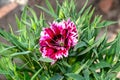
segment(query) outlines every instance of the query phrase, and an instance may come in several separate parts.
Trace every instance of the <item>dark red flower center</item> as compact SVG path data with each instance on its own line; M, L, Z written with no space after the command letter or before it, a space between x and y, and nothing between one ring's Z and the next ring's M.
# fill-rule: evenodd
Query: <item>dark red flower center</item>
M64 47L65 45L65 40L64 40L62 35L60 34L56 35L55 35L53 39L51 41L52 45L55 46Z

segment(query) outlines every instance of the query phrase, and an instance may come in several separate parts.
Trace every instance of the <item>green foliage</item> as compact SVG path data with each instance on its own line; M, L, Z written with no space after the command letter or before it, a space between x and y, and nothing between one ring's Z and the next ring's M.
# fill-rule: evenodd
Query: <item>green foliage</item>
M35 11L28 7L25 8L22 14L20 20L16 15L16 21L18 29L18 31L13 32L11 25L10 28L10 32L5 31L1 29L0 30L0 36L9 42L9 44L6 44L1 42L0 45L0 74L4 74L8 80L116 80L116 76L120 69L119 64L120 66L120 56L119 58L120 52L120 34L116 37L114 41L110 42L107 42L107 39L106 34L107 30L104 33L101 37L97 36L102 28L106 29L110 25L115 23L117 22L109 21L102 21L101 19L102 17L97 15L93 19L94 8L91 6L87 8L86 7L88 0L86 2L82 9L78 12L77 13L76 6L74 0L65 0L62 4L62 5L56 0L56 10L54 10L52 6L49 1L50 0L45 0L47 5L48 9L45 8L41 6L37 5L37 7L41 9L50 15L54 20L59 21L70 18L73 22L74 21L77 27L78 33L78 37L79 41L77 45L74 48L69 51L69 55L68 57L58 61L53 65L50 65L51 59L47 58L42 58L41 54L39 51L39 41L40 35L42 28L48 25L45 19L43 14L41 14L39 18L37 16L35 12ZM20 64L18 63L21 62Z

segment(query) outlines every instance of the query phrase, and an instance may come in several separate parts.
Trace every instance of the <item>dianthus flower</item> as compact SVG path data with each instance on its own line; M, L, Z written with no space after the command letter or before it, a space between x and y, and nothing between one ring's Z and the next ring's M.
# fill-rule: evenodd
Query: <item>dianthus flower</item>
M73 22L69 21L71 20L69 19L66 21L64 20L60 22L55 22L55 21L52 23L51 23L49 28L44 28L42 32L41 30L41 36L39 40L40 50L42 54L42 56L45 58L46 57L54 60L54 62L61 58L69 56L68 55L68 50L72 47L73 47L77 44L78 40L78 36L76 26Z

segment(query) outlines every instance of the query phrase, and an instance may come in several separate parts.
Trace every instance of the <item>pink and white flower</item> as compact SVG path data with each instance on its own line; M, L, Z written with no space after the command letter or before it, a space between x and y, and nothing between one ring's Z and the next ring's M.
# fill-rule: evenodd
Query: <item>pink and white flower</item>
M77 44L78 40L78 36L76 26L73 22L69 21L71 20L69 19L66 21L64 20L60 22L55 22L55 21L52 23L51 23L49 28L44 28L42 32L41 30L41 38L39 40L40 50L42 54L43 57L46 57L54 60L54 62L61 58L69 56L68 55L68 50L72 47L73 47Z

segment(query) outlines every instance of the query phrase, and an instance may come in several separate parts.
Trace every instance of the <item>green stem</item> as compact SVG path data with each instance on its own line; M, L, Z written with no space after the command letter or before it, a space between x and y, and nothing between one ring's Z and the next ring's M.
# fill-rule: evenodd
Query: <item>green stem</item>
M40 73L43 68L41 68L32 76L31 80L34 80L39 73Z

